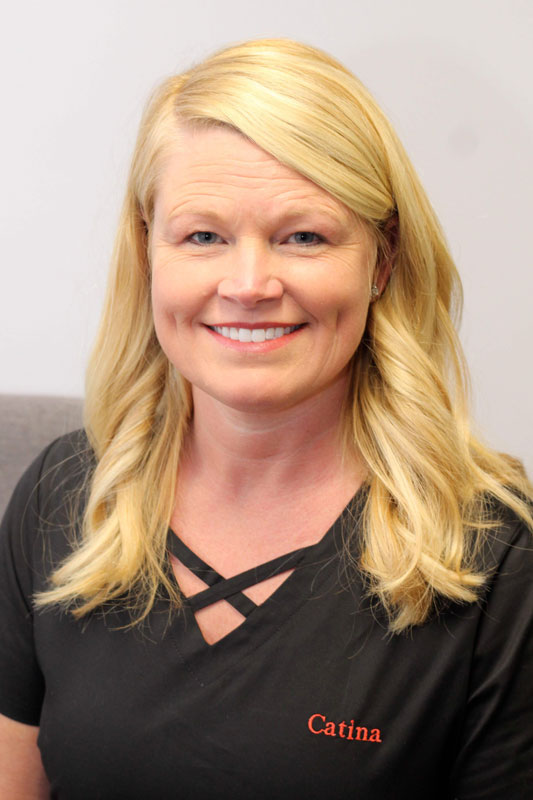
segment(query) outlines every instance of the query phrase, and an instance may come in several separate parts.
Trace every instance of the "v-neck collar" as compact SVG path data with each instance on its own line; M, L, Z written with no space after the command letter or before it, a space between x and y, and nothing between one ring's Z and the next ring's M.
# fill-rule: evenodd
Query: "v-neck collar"
M344 541L343 529L358 527L364 487L362 487L321 539L315 544L301 549L298 565L283 583L236 628L213 644L208 644L202 635L190 604L185 602L173 621L168 632L183 662L187 664L190 673L200 685L206 685L218 679L228 670L241 663L285 626L304 603L328 589L333 580L338 589L337 575ZM169 535L176 536L171 530Z

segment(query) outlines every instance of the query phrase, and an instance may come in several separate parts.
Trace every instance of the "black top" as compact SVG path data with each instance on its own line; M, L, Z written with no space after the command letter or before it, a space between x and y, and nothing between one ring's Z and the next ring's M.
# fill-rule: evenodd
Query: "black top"
M260 607L241 594L254 575L226 581L183 547L171 531L168 545L220 595L243 606L244 623L212 646L206 644L195 621L192 598L169 623L166 600L159 600L143 629L123 629L129 620L125 609L92 614L78 622L54 609L33 613L31 593L44 586L50 570L69 550L66 523L74 494L84 479L90 459L82 433L58 439L34 462L17 487L2 526L0 546L0 712L16 720L40 726L39 744L54 798L124 800L292 798L404 800L529 800L533 795L533 561L530 533L504 508L501 528L487 533L486 564L496 568L480 604L448 606L426 624L402 635L390 636L383 614L366 600L361 576L347 585L339 554L342 527L358 525L357 514L346 510L318 544L289 554L289 560L257 569L256 580L290 566L295 571Z

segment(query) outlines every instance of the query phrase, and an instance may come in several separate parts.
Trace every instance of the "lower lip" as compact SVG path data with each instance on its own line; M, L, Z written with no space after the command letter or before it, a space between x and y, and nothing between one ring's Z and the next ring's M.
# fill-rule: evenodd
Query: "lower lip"
M242 342L225 337L207 326L203 327L213 336L218 343L231 350L248 353L267 353L285 346L290 343L305 329L306 324L291 333L282 335L281 337L260 342Z

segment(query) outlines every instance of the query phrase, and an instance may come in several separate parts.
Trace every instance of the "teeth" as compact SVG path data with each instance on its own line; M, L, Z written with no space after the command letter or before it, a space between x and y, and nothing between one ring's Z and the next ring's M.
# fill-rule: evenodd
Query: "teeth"
M236 341L245 342L262 342L279 338L283 336L291 333L301 326L298 325L283 327L272 327L265 329L255 329L241 328L222 326L212 326L212 329L222 336Z

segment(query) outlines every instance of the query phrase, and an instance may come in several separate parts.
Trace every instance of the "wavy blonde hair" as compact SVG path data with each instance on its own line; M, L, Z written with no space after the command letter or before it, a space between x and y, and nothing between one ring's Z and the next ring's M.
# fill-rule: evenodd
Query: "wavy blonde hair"
M369 225L376 239L378 259L394 259L394 268L385 294L371 306L364 340L352 359L350 393L345 405L344 440L347 448L358 448L368 467L368 492L363 515L364 535L357 568L366 574L372 591L387 610L393 632L425 621L439 596L461 602L472 602L485 579L475 561L479 532L492 523L489 499L498 498L531 526L527 501L532 491L518 462L487 449L470 433L464 362L453 322L460 315L461 286L439 224L408 158L391 125L364 86L341 65L318 49L291 41L278 39L247 42L222 50L184 74L168 79L153 96L141 123L118 232L102 320L87 374L86 430L96 457L79 542L53 575L51 588L37 598L38 604L61 603L80 616L109 603L135 597L133 622L146 617L162 587L177 606L180 596L166 566L166 535L173 507L180 452L192 413L190 388L168 362L155 337L150 304L150 269L147 253L157 182L167 149L175 144L178 125L228 125L339 199Z

